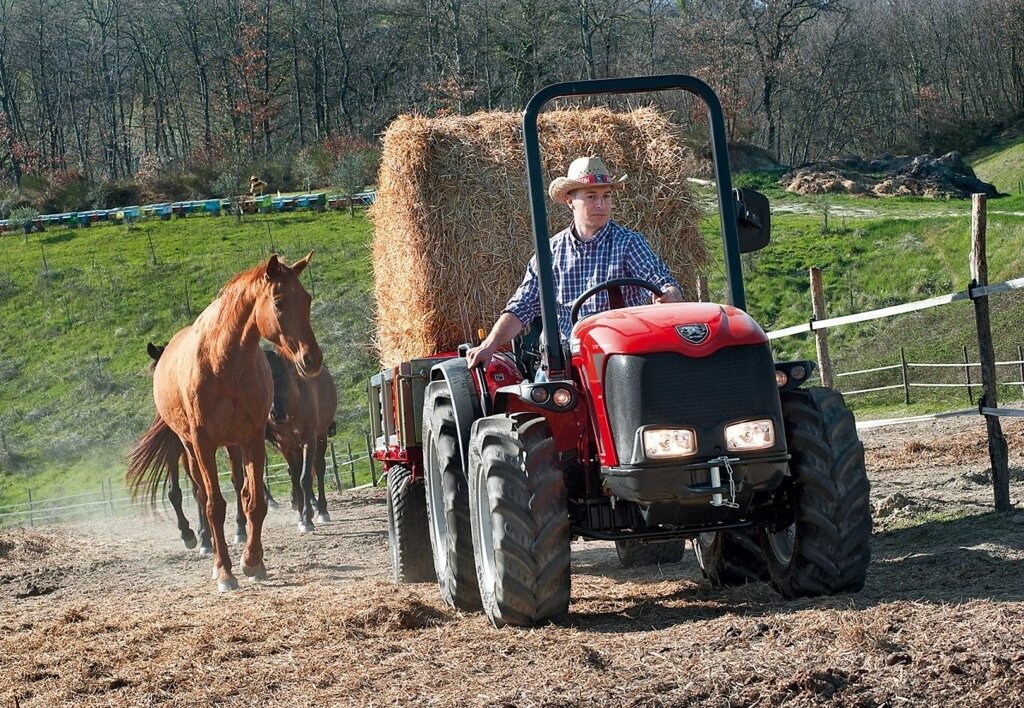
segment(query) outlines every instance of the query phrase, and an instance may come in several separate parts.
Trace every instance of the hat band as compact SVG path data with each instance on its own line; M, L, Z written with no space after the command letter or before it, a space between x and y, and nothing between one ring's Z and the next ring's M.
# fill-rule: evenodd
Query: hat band
M573 180L579 183L588 184L609 184L613 182L611 174L593 174L591 175L584 175Z

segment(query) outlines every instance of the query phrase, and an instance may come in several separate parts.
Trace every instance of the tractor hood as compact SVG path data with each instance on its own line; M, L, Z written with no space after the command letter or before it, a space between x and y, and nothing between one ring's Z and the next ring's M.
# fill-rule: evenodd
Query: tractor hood
M601 312L584 319L575 325L570 343L572 354L642 354L662 352L676 352L689 357L705 357L727 347L768 343L767 336L757 323L741 309L726 305L690 302L641 306Z

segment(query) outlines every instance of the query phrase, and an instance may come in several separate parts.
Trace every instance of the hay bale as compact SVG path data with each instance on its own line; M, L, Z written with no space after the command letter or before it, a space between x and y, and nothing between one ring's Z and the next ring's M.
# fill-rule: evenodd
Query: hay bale
M489 112L463 117L428 118L406 115L393 122L385 134L376 201L370 212L374 227L372 254L376 308L376 346L383 365L453 349L461 342L475 341L478 328L489 328L518 285L534 249L530 219L520 114ZM600 154L614 174L629 173L629 185L616 194L613 219L644 234L689 293L694 292L696 275L709 263L707 249L696 228L700 212L685 180L693 174L689 152L682 149L677 128L653 108L643 108L619 114L606 109L560 110L542 113L539 122L545 176L550 180L565 173L570 162L579 155ZM549 234L565 228L572 221L568 208L548 202Z

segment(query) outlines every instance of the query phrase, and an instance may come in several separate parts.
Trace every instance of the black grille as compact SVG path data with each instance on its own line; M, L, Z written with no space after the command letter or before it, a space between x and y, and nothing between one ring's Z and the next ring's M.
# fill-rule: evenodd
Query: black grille
M697 430L699 456L717 455L726 449L721 430L723 424L742 418L767 417L775 421L778 447L784 447L781 412L772 356L768 344L723 349L707 357L693 358L674 353L661 353L638 356L616 355L609 356L605 376L606 407L620 464L628 464L631 460L636 430L641 426L654 424L688 426Z

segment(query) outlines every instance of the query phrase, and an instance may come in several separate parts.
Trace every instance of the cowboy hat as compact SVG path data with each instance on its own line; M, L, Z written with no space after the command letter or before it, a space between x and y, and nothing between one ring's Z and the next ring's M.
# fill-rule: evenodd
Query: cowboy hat
M549 196L555 203L563 203L567 194L574 190L594 186L604 186L614 188L622 186L628 179L627 174L614 179L600 157L594 156L576 158L569 166L566 177L558 177L549 185Z

